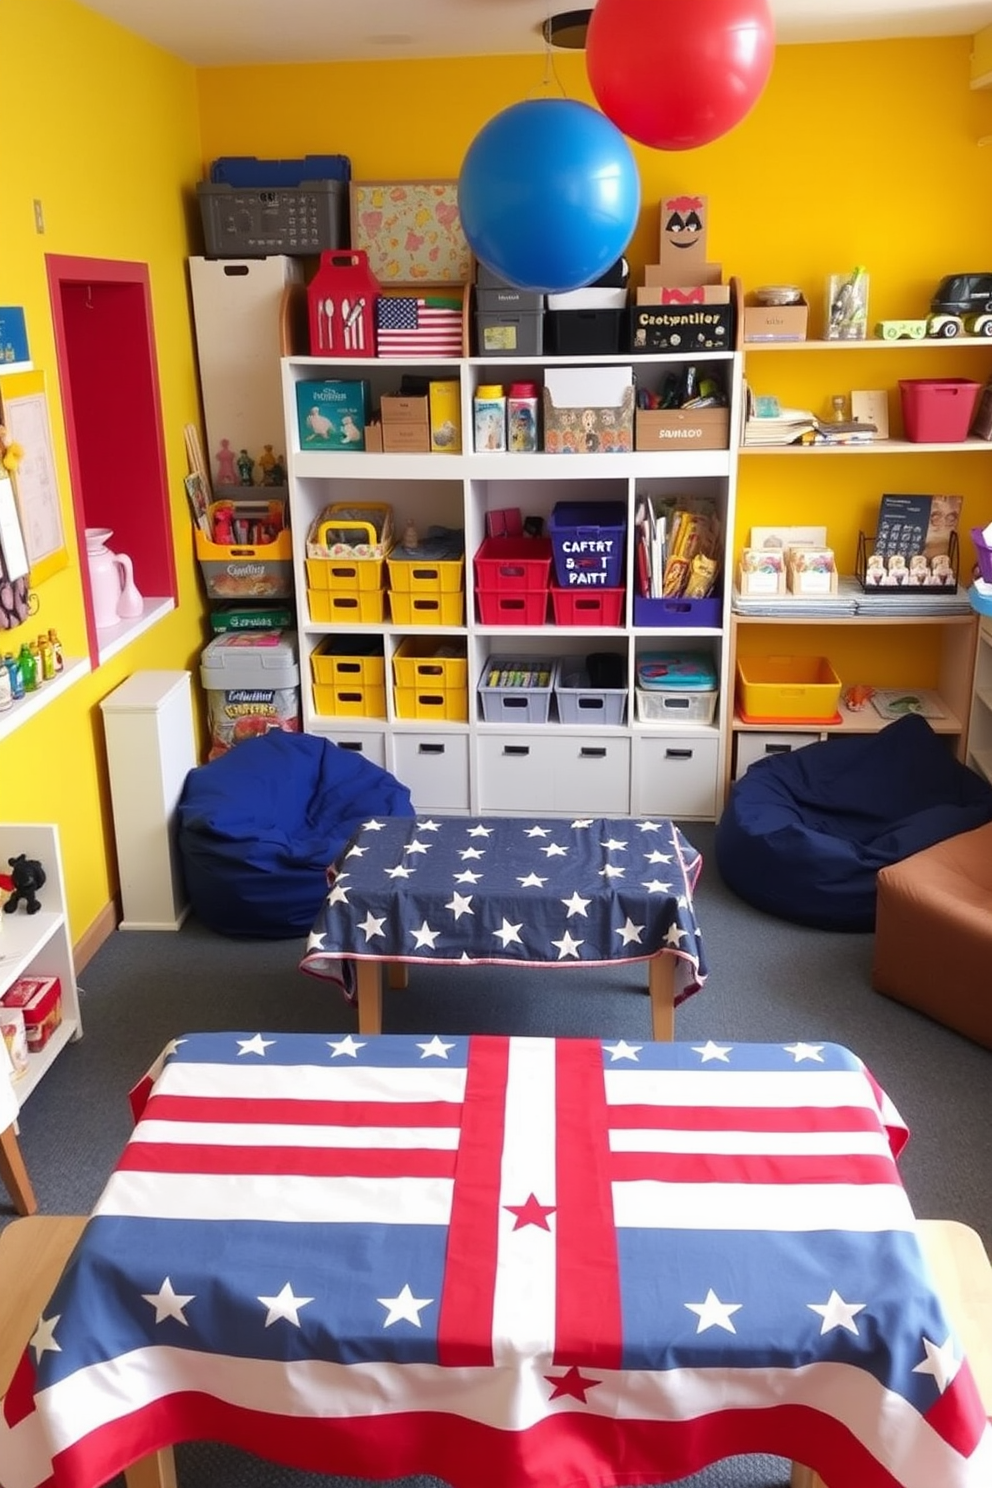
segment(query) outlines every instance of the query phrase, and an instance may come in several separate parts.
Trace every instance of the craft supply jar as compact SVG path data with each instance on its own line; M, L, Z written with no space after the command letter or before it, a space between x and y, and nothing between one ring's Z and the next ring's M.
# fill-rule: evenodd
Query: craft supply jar
M509 452L536 452L538 448L538 419L539 401L537 384L532 382L522 382L509 385L507 397L507 424Z
M503 384L482 384L477 387L473 403L474 425L474 447L477 452L505 452L507 448L506 429L506 399Z

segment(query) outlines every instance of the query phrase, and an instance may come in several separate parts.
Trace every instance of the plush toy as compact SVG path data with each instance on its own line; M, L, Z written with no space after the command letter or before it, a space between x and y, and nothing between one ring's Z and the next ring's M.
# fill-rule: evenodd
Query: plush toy
M30 860L23 854L8 859L13 883L13 892L3 907L5 913L14 913L22 899L29 915L36 913L42 908L37 898L37 891L46 883L46 874L40 862L36 860Z

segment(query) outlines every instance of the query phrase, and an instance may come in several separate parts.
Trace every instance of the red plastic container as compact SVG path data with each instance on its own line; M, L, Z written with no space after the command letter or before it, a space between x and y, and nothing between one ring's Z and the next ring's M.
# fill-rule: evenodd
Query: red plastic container
M552 558L552 542L548 538L488 537L481 544L474 558L475 584L478 589L535 591L548 588Z
M962 442L966 439L982 384L968 379L929 380L925 379L899 379L906 438L911 442L932 443Z
M625 588L582 589L576 590L552 586L551 592L555 624L559 625L620 626L623 622L623 611Z
M479 619L483 625L537 626L547 624L548 588L533 591L500 588L491 590L477 589L476 596Z

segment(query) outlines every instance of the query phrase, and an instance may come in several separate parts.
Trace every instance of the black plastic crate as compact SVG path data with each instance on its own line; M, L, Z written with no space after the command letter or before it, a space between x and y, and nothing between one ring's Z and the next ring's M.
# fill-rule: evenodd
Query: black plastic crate
M561 355L595 355L620 353L626 310L618 308L584 308L580 309L548 310L545 316L545 353Z

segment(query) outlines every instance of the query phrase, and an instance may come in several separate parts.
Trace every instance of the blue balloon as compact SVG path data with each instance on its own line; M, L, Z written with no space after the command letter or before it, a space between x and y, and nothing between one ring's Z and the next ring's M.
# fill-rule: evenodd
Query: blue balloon
M516 104L500 112L479 132L467 151L458 181L458 201L462 227L469 244L480 263L518 288L548 293L566 292L594 282L623 255L636 227L640 204L640 184L636 164L626 139L615 125L592 106L566 99L537 99Z

